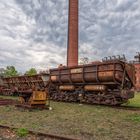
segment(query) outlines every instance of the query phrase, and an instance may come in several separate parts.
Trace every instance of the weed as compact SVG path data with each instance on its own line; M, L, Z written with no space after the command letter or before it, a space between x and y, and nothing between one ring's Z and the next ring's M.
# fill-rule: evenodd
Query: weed
M126 103L124 105L128 106L139 107L140 107L140 93L135 93L135 97L131 99Z
M130 116L128 116L127 120L130 120L136 122L140 122L140 115L136 114Z
M26 128L18 128L20 129L16 129L18 130L16 131L18 136L23 137L27 136L29 132L28 131Z
M5 111L7 112L11 111L11 107L10 106L6 106Z
M39 125L34 123L31 125L32 129L40 128L39 127Z
M108 140L117 139L115 140L124 139L136 139L138 140L140 136L139 130L140 126L140 112L128 110L117 109L108 107L92 105L84 105L80 106L77 104L69 103L55 102L51 101L51 105L54 109L51 111L46 110L40 111L36 110L31 112L26 111L22 112L17 109L10 107L12 109L9 111L4 111L10 109L5 106L0 106L0 124L8 126L16 127L17 128L22 126L22 128L27 128L25 129L16 129L16 133L20 140L21 139L27 139L28 133L27 129L39 132L38 131L42 132L73 137L73 136L80 139L88 140L92 139L101 140ZM129 106L140 106L140 94L136 94L135 98L131 100ZM21 138L18 136L22 136ZM27 137L22 137L25 136Z

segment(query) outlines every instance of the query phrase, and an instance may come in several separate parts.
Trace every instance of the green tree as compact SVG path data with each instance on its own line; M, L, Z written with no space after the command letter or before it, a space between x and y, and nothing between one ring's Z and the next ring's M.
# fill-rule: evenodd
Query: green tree
M25 75L29 75L30 76L38 74L37 73L36 69L34 68L30 68L29 70L25 72Z
M15 67L13 66L7 66L5 70L4 76L5 75L7 77L18 76L19 74Z

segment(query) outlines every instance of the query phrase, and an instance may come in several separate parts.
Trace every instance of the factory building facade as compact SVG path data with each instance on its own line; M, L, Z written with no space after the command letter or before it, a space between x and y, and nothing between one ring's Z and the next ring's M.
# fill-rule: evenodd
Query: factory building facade
M136 83L135 87L137 91L140 91L140 63L136 63L138 64L133 64L135 65L136 79Z
M140 53L139 53L134 57L135 59L134 64L135 68L136 78L136 83L135 87L136 91L140 91Z

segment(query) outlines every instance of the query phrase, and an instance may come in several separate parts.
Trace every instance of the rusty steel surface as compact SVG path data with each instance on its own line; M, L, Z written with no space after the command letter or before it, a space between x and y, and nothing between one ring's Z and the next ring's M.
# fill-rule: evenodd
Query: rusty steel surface
M136 85L136 80L137 74L136 76L135 66L132 64L127 64L126 62L125 67L126 71L128 74L130 79L134 86Z
M140 90L140 52L137 52L137 55L134 56L134 61L132 61L133 66L134 64L135 70L135 75L136 79L135 90L139 92Z
M116 84L121 84L122 82L124 71L125 64L121 62L117 61L113 62L107 62L97 64L83 65L75 67L58 69L50 70L50 73L52 82L67 83L82 83L84 84L93 83L95 84L101 82L99 83L111 82Z
M0 88L1 95L18 95L20 101L19 106L27 106L37 108L44 106L45 109L46 103L50 104L49 103L48 93L46 89L46 85L48 84L49 78L49 74L36 74L38 75L28 76L27 75L21 76L11 77L3 78L3 82L6 86L6 88L2 89Z
M78 0L69 0L69 15L68 19L69 17L68 26L68 45L67 60L67 65L70 66L77 66L78 64Z
M87 103L94 104L115 105L119 105L128 101L128 99L133 98L134 96L134 92L133 88L135 84L135 80L134 65L132 65L123 61L117 60L109 60L111 61L106 61L84 65L74 66L70 67L66 67L55 69L51 69L50 72L50 85L49 89L50 93L50 99L56 100L56 101L77 102Z
M27 103L29 102L31 105L36 104L46 104L46 101L48 97L48 94L44 91L34 91L30 92L22 92L19 94L20 98L22 101L20 102Z
M140 91L140 64L134 64L135 68L136 76L136 86L135 84L136 91Z
M23 92L24 93L32 92L32 90L45 90L46 85L48 84L49 78L49 74L36 74L38 75L28 76L26 75L22 76L10 77L4 78L2 79L5 86L5 88L1 91L5 92L2 94L9 95L12 93L14 94Z
M49 101L48 96L48 93L45 91L38 91L26 92L27 91L19 93L19 99L20 103L15 106L19 107L28 108L26 107L31 108L37 109L40 108L44 109L43 108L45 109L46 107L46 102L48 105L49 107L49 102L47 103L48 99Z
M18 101L10 99L6 99L0 98L0 106L9 105L14 105L18 103Z
M84 88L85 91L98 91L98 92L102 91L106 91L107 87L103 85L85 85Z
M72 85L62 85L64 86L60 86L59 89L62 91L66 91L64 90L70 91L75 90L75 87Z

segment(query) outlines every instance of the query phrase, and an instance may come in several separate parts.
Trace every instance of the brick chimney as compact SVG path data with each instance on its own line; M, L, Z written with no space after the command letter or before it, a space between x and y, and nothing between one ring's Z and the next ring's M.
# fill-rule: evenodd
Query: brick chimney
M68 67L73 66L77 66L78 64L78 0L69 0L69 12L68 21L69 19L68 24L68 43L67 58L67 65Z

